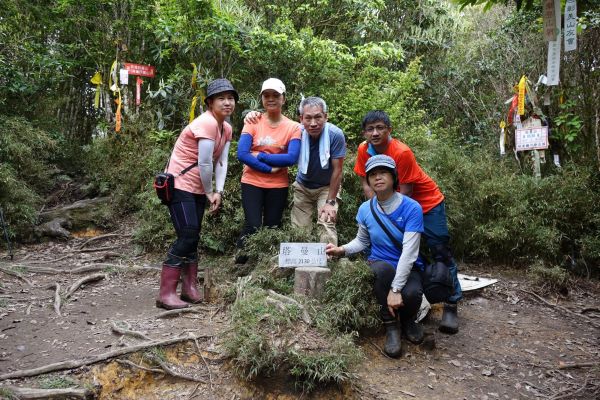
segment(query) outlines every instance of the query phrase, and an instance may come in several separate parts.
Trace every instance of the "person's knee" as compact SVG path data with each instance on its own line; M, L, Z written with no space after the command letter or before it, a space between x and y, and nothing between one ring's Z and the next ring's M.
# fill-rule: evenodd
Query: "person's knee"
M395 275L395 270L393 266L388 263L381 261L377 261L369 265L371 269L375 275L376 281L383 280L387 280L392 281Z
M435 261L443 262L445 264L449 266L452 264L452 256L450 248L447 243L441 244L436 244L431 247L432 254Z
M420 305L422 299L423 293L423 289L422 285L418 285L409 285L404 288L401 293L402 293L403 301L407 307L412 308L416 306Z
M199 238L200 229L184 229L180 231L178 238L173 247L171 253L175 255L180 257L184 257L192 259L196 257Z

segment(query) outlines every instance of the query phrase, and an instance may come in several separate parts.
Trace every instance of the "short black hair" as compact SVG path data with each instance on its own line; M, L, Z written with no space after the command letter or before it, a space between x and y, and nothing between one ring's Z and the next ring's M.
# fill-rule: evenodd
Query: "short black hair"
M365 116L362 121L362 130L364 130L367 124L368 124L380 121L384 123L387 127L391 127L391 123L390 119L388 115L385 111L379 110L373 110L368 112Z

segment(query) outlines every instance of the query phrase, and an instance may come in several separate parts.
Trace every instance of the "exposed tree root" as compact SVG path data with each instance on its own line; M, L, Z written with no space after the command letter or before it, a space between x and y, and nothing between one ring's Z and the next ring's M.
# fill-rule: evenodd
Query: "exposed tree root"
M42 389L32 388L8 387L7 389L18 399L22 400L41 399L91 399L94 395L94 391L87 389L70 388L62 389Z
M93 282L96 281L107 278L107 274L103 273L97 273L99 274L94 274L86 276L80 279L73 284L67 291L65 295L66 298L69 298L79 287L85 283Z
M549 302L537 294L533 292L523 289L519 289L519 290L532 296L546 305L557 309L569 315L584 319L588 323L596 328L600 329L600 324L599 324L590 318L584 315L570 310L557 304L553 304Z
M36 368L25 370L18 370L0 375L0 381L10 379L29 377L62 370L75 369L83 366L90 365L113 358L132 353L149 348L161 346L165 346L196 339L205 339L212 338L212 336L186 336L188 337L173 338L160 341L156 340L151 341L131 346L83 359L75 360L69 360L51 364Z
M0 271L1 271L8 275L13 276L21 280L30 286L33 286L32 282L17 272L9 269L8 268L0 267Z
M154 318L158 319L175 316L187 313L201 313L209 311L213 310L212 309L207 307L197 306L193 306L195 307L190 307L188 308L171 310L167 311L157 314Z
M81 244L78 248L78 249L82 249L90 243L94 241L102 240L107 238L114 237L131 237L131 235L127 234L111 233L107 233L109 234L105 234L93 237L87 240Z
M129 329L131 327L123 328L118 326L116 322L113 322L111 326L111 330L121 335L134 337L135 338L146 340L153 340L153 339L140 332Z

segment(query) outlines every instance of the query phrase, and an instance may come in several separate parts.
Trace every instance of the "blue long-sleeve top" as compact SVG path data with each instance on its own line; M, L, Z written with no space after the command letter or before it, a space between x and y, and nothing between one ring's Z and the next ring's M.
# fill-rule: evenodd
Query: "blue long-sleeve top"
M274 167L287 167L295 164L298 160L300 149L300 139L292 139L288 144L287 153L275 154L259 153L256 157L252 155L251 150L253 136L247 133L242 133L239 140L237 154L238 160L254 169L264 173L270 173L273 166Z

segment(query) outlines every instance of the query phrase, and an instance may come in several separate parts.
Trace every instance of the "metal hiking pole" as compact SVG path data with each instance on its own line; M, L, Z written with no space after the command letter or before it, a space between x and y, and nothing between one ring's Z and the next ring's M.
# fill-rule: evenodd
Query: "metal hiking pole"
M3 211L0 207L0 221L2 225L4 233L4 236L7 243L7 245L9 252L10 259L13 260L14 256L12 250L10 239L9 239L7 227L4 218Z

